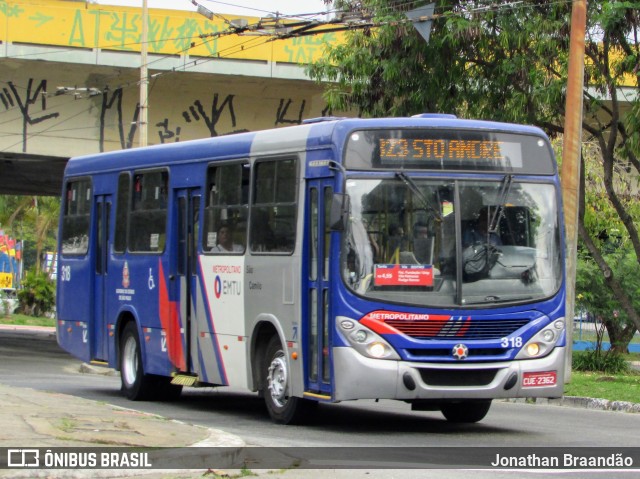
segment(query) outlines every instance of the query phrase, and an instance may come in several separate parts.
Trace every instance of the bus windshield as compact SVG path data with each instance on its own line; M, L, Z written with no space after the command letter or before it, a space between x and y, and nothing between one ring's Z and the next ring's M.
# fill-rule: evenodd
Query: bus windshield
M344 282L356 293L372 299L412 305L440 307L493 306L497 304L530 302L551 296L558 291L562 280L561 234L554 185L514 181L510 174L499 180L435 180L401 173L392 178L352 178L347 181L347 189L351 202L351 215L344 237L341 259Z

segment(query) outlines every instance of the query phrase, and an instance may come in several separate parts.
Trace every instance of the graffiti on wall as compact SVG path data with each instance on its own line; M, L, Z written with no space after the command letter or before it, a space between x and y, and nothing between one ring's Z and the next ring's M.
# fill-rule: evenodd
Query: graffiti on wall
M182 115L187 123L202 120L209 131L211 137L219 136L216 127L224 111L227 110L230 117L232 127L236 128L236 116L233 102L235 95L228 95L219 103L219 93L214 93L211 104L210 112L206 111L201 101L199 100L194 101L193 105L189 107L189 109L184 111Z
M99 138L99 152L105 152L105 134L108 127L106 120L107 115L111 110L115 116L115 123L110 124L116 127L121 148L124 149L133 147L135 135L137 130L140 107L139 103L136 104L132 114L131 120L127 122L123 115L123 88L118 88L111 92L108 88L103 91L100 115ZM125 133L125 125L129 125L129 129Z
M47 83L54 89L58 84L76 84L73 78L62 79L58 68L56 76L38 75L29 67L28 74L7 69L0 72L0 110L20 112L22 122L10 122L10 134L2 139L4 149L27 151L31 139L31 149L42 148L45 141L35 142L34 138L46 132L55 134L56 126L66 122L59 130L61 136L83 142L83 152L132 147L139 133L139 107L124 85L85 85L94 88L99 87L103 96L90 99L91 104L84 113L77 105L71 107L57 97L46 95ZM0 0L0 40L8 45L60 45L71 53L76 49L100 51L110 50L139 52L142 29L142 19L139 8L108 6L82 2ZM164 110L149 122L150 142L174 142L206 136L216 136L262 128L302 123L303 118L311 115L309 98L290 97L288 93L279 93L268 99L250 96L223 88L174 99L170 114ZM248 46L235 35L213 35L229 29L222 15L209 19L195 13L151 9L148 22L149 50L160 58L179 56L188 59L233 58L252 60L307 64L322 54L323 44L341 42L341 34L332 33L272 42L263 39ZM78 122L85 133L74 138L69 132ZM260 102L259 112L252 108L256 101ZM57 60L59 49L52 53L52 60ZM75 142L64 146L73 150ZM31 152L49 154L49 150ZM250 23L257 20L248 17Z
M18 78L0 78L6 86L0 88L0 108L4 107L6 113L19 112L22 120L19 128L17 122L7 122L9 134L5 135L3 150L14 150L20 144L22 152L27 152L29 140L47 132L51 135L64 131L60 141L67 137L80 139L79 135L72 134L75 126L88 133L81 138L84 142L95 142L95 151L102 152L113 149L126 149L135 146L139 130L140 105L124 87L103 88L99 95L69 101L68 96L52 97L46 94L48 80L29 77L26 81ZM157 143L178 142L182 140L218 136L249 131L253 129L301 124L304 118L311 116L309 100L289 97L260 98L262 107L258 119L253 107L257 99L238 94L213 91L191 101L178 99L171 109L176 114L163 116L159 121L150 119L150 144ZM63 145L74 156L74 143ZM50 154L50 151L30 151L28 153ZM19 135L20 141L9 139ZM150 104L154 104L154 97L150 96ZM84 151L93 149L84 145ZM34 127L45 122L39 129ZM156 90L161 97L164 92ZM325 110L320 114L325 115L329 112Z
M3 87L0 96L0 101L8 112L18 108L22 117L22 153L27 151L28 130L29 126L38 124L61 116L58 112L44 113L47 109L47 81L43 80L34 88L34 79L29 77L26 87L17 86L13 81L7 81L7 87Z

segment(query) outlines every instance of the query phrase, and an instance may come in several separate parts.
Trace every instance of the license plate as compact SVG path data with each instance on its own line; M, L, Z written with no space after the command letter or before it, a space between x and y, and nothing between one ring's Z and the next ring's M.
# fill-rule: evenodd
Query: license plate
M524 373L523 378L523 387L539 387L552 386L556 385L557 379L557 373L554 371L549 371L547 372L542 372Z

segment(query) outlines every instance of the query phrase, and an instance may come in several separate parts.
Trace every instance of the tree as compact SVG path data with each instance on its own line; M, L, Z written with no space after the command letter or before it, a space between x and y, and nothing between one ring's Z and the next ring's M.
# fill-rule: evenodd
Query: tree
M36 272L41 272L41 262L42 254L46 246L52 246L56 244L50 240L54 238L57 231L58 222L60 211L60 200L55 197L41 197L36 201L35 206L31 211L31 216L33 221L35 237L36 251Z
M625 228L609 200L600 177L601 168L599 162L600 154L598 145L594 143L587 143L584 148L584 166L585 196L583 222L590 238L597 242L599 251L624 289L626 294L632 301L636 311L640 310L640 277L634 251ZM629 320L628 316L624 310L619 310L620 306L611 289L606 287L603 274L599 274L599 266L583 242L578 249L578 271L576 289L577 296L582 307L595 315L603 324L609 336L613 352L627 352L629 344L636 330L635 324ZM616 174L615 190L632 216L637 217L640 213L640 206L634 193L635 186L628 175Z
M405 19L405 11L430 2L405 2L397 0L336 0L335 5L378 22L380 26L347 32L345 44L328 47L327 54L309 68L309 74L318 81L328 81L325 94L329 107L335 110L356 110L361 116L397 116L428 112L453 112L457 115L540 125L553 137L563 133L571 9L571 3L552 0L533 0L504 4L479 0L437 0L429 44L425 42ZM599 145L599 175L606 200L618 217L636 264L640 264L639 218L615 187L620 175L637 177L640 172L640 95L623 97L621 87L629 84L637 93L640 75L640 1L603 0L588 3L584 100L584 139ZM635 329L640 329L640 314L603 253L603 242L594 237L585 223L585 184L583 180L581 191L582 204L579 221L580 239L599 270L601 278Z
M31 247L22 253L27 267L35 265L37 271L40 271L40 260L43 252L47 249L55 249L58 220L60 208L60 199L55 197L13 196L0 196L0 229L4 229L6 233L21 240L25 240L26 245L35 245L35 253ZM15 225L20 224L19 230Z

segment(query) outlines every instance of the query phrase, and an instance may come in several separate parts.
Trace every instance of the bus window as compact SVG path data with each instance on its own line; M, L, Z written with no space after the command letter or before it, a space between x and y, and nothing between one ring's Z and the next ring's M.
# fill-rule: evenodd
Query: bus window
M211 165L207 172L207 191L204 226L202 234L203 251L213 253L243 253L246 245L249 182L250 174L249 164L245 162L215 166Z
M344 278L347 285L357 293L372 297L418 305L454 306L481 302L486 305L492 301L527 301L549 297L561 286L561 247L558 234L557 215L553 185L519 181L504 189L505 181L479 181L462 179L446 183L416 176L412 183L394 179L352 179L347 182L347 190L350 194L352 210L342 257ZM379 254L375 254L367 238L379 236ZM456 214L460 223L456 226Z
M83 255L87 253L88 249L91 204L92 188L90 179L82 179L68 182L66 188L66 194L65 203L62 221L62 236L61 240L62 248L62 254L69 255Z
M130 187L130 177L129 173L123 173L119 176L118 183L115 234L114 251L122 253L126 250L126 246L128 218Z
M295 246L296 232L297 162L294 158L284 160L272 160L256 163L255 169L254 196L251 213L251 249L255 252L292 252Z
M129 238L128 242L129 250L135 252L149 252L160 253L164 251L166 232L168 184L168 171L146 171L134 173L132 207L129 221L137 227L129 229Z

